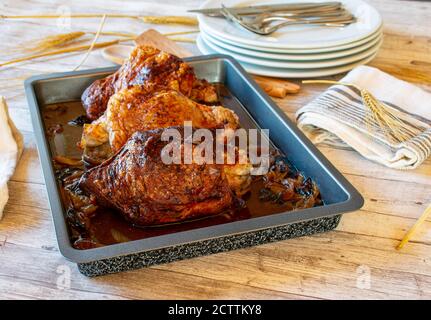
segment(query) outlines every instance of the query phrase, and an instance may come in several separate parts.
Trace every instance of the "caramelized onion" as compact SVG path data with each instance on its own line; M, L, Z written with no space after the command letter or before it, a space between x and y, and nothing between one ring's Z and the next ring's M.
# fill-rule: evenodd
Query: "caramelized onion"
M53 158L54 162L55 162L58 164L69 166L78 167L82 165L83 163L81 159L77 159L61 156L58 155Z

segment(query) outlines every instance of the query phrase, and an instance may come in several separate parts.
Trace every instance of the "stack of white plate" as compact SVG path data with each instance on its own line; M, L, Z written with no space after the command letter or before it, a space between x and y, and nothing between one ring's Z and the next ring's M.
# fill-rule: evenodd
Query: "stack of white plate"
M285 27L268 36L262 36L251 32L223 18L217 17L210 17L202 14L198 15L200 30L200 34L197 40L198 49L204 54L220 53L229 55L237 59L248 72L259 75L292 78L303 78L327 76L349 71L356 66L367 63L375 57L382 42L382 20L380 15L373 7L361 0L338 0L357 18L357 22L345 27L303 26L293 26ZM200 8L218 8L224 5L228 7L295 2L300 2L300 0L274 0L270 2L263 0L244 1L240 0L208 0ZM309 2L321 2L329 0L305 0Z

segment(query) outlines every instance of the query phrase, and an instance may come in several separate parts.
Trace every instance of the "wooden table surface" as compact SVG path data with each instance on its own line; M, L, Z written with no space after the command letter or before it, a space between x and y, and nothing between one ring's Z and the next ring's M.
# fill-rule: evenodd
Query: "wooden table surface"
M25 137L25 150L15 174L9 184L10 200L5 209L5 215L0 224L0 298L60 299L155 298L274 299L431 298L431 219L427 220L409 244L401 252L393 249L431 200L431 159L414 171L399 171L388 169L364 159L355 152L325 147L319 148L364 196L365 204L362 210L344 215L338 229L332 232L162 265L134 271L94 278L87 278L79 273L75 265L65 260L58 250L43 178L23 86L23 79L34 74L72 70L82 58L82 53L51 57L0 68L0 95L4 95L9 103L11 116ZM431 91L431 2L387 0L369 0L382 14L384 21L384 43L377 57L369 64ZM62 13L69 10L74 13L106 12L166 14L167 12L181 14L173 1L158 1L159 5L136 1L103 0L91 1L73 1L73 7L68 7L69 1L34 0L3 0L0 5L0 14ZM34 19L14 21L0 19L0 61L19 55L16 50L43 36L71 31L96 31L99 19L75 19L68 25L67 20L48 20ZM276 101L291 118L297 109L315 97L324 86L303 86L302 92ZM150 26L136 20L107 19L106 31L141 32ZM98 51L94 51L82 68L109 66ZM168 26L155 29L175 31L191 29L185 26ZM196 7L200 1L181 1L188 8ZM198 53L193 44L187 44L188 48Z

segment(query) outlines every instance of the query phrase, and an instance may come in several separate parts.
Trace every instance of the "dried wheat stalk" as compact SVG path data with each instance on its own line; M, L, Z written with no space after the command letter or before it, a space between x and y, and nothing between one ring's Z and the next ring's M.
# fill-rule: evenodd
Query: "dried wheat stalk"
M100 32L100 35L112 36L127 37L136 37L139 35L137 34L132 33L116 32L115 32L104 31ZM197 29L194 30L191 30L174 32L162 33L163 35L168 36L181 35L198 33L201 31ZM92 34L96 34L96 32L89 31L91 32L86 32L84 33Z
M64 17L64 15L54 14L39 14L37 15L0 15L0 19L54 19ZM78 13L80 14L71 14L67 17L74 18L101 18L103 15L103 13L97 14L84 14ZM136 15L122 14L106 14L107 17L112 18L138 18L141 16Z
M75 52L89 49L91 45L83 45L67 48L36 54L23 57L12 60L6 62L0 63L0 67L16 63L30 60L42 57L57 55L59 54ZM118 39L110 41L97 43L94 45L93 49L97 48L101 48L127 41L134 40L134 36L130 38L126 38Z
M167 36L182 35L188 34L199 33L200 31L199 29L195 29L195 30L182 31L176 32L163 33L163 35Z
M375 124L383 131L387 139L395 143L401 143L411 138L411 136L408 132L413 132L418 129L413 129L410 125L398 117L389 106L377 99L368 91L358 87L357 85L329 80L306 80L302 83L318 83L339 84L353 87L360 91L363 103L370 111L369 115L364 119L367 124L368 130L372 130L371 127ZM431 205L429 205L416 222L407 232L396 248L398 250L402 249L409 241L419 228L431 214Z
M106 15L103 15L100 24L93 40L85 55L81 61L74 69L74 71L78 69L86 60L93 49L101 33L106 20Z
M411 138L407 131L403 130L408 124L400 118L398 116L389 106L375 98L370 92L357 86L358 85L329 80L304 80L303 83L339 84L356 88L361 94L363 105L370 111L364 120L370 133L376 124L383 132L388 141L395 143L401 143Z
M178 42L183 42L194 43L197 41L194 39L183 37L168 37L170 40Z
M146 23L157 24L174 24L193 25L198 25L198 23L197 19L193 17L175 16L144 16L139 18Z
M416 222L408 231L403 238L396 248L398 250L402 249L404 246L411 238L415 233L420 226L425 222L429 215L431 215L431 205L429 205Z
M71 17L82 18L102 17L102 22L97 32L87 32L79 31L51 36L39 41L35 47L31 48L32 51L38 53L27 56L0 63L0 67L37 58L78 51L87 50L87 52L80 64L75 68L79 68L87 58L90 52L96 48L101 48L121 42L125 41L134 40L137 36L137 34L117 32L102 32L103 23L107 17L118 18L138 18L146 22L155 23L173 23L193 25L197 25L197 20L194 18L179 16L140 16L120 14L72 14ZM50 51L49 50L73 43L86 34L95 34L95 37L90 45L84 45ZM48 15L43 14L39 15L30 15L12 16L0 15L0 19L15 19L38 18L57 18L61 15ZM96 42L100 35L117 36L124 38L118 39L97 44ZM169 36L188 34L199 32L199 30L184 31L165 33L165 36ZM183 37L172 37L171 40L181 42L196 42L192 39Z
M68 33L49 36L40 41L36 43L36 45L28 49L29 50L39 52L46 51L50 49L57 48L64 45L69 44L80 38L85 35L85 32L78 31L76 32L72 32Z
M87 50L92 46L90 45L82 45L46 52L42 52L35 54L15 59L1 63L0 61L0 67L1 67L38 58L43 57L56 55L60 54L76 52L80 51ZM122 34L123 38L105 42L95 43L92 49L103 48L112 45L133 40L136 38L136 35L129 36L128 34ZM193 39L178 37L172 37L171 40L181 42L194 42ZM176 32L165 34L166 35L180 34L193 33L197 31L186 31L184 32ZM103 32L100 33L102 36Z
M193 25L197 25L198 23L197 19L193 17L183 16L144 16L124 14L104 14L109 18L124 18L139 19L147 23L162 24L178 24ZM0 19L54 19L62 17L62 15L56 14L40 14L38 15L0 15ZM99 14L80 14L72 14L68 17L73 18L99 18L103 16L103 13Z
M137 37L138 35L133 33L115 32L106 31L102 31L101 30L100 35L112 36L125 37ZM94 35L98 32L88 31L87 34L90 34Z

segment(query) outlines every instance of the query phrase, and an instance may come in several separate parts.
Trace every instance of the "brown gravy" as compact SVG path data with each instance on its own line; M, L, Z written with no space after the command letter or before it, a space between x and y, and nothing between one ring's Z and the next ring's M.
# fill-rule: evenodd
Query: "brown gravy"
M258 178L253 182L251 191L244 198L246 204L244 208L222 213L216 216L192 221L160 226L144 227L136 227L125 221L121 215L110 209L104 208L99 208L96 215L92 218L86 232L85 239L90 239L93 244L100 246L147 238L221 224L241 220L275 214L290 210L289 203L283 204L259 200L259 192L263 185L262 180ZM82 154L77 145L81 138L82 127L69 124L69 122L85 113L80 101L73 101L57 104L47 105L42 111L43 118L51 151L52 157L59 155L72 158L81 158ZM60 193L62 194L64 211L69 207L68 199L59 183ZM77 241L77 231L70 225L71 242ZM74 242L75 247L85 249L93 246L80 245Z

